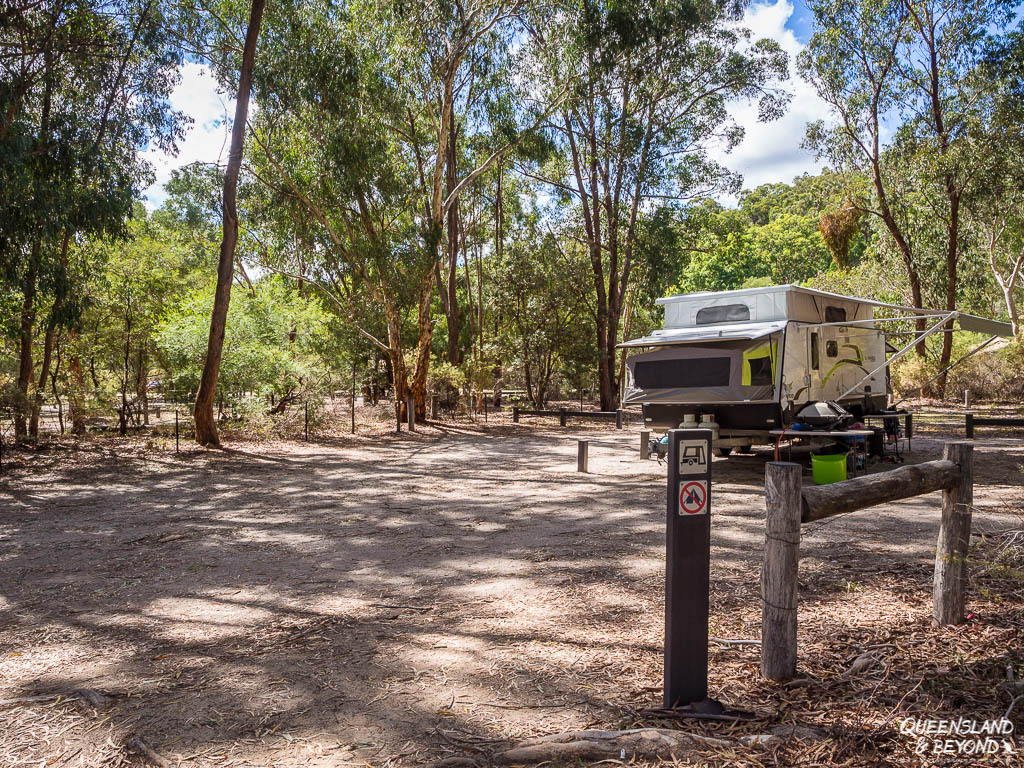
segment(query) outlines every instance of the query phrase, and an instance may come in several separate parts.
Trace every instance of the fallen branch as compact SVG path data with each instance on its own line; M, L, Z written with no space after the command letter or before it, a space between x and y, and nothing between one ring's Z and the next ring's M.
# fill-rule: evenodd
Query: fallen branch
M505 750L494 753L486 763L502 765L528 765L551 761L597 760L610 758L622 760L678 757L682 754L704 747L736 747L738 742L701 736L671 729L640 728L620 731L589 730L569 732L524 740ZM450 757L430 764L427 768L452 768L456 766L479 766L480 758L462 757Z
M91 689L77 689L68 693L57 693L31 696L0 700L0 707L14 706L22 704L36 703L60 699L64 701L80 700L88 703L98 709L103 709L112 703L111 698L98 691Z
M132 735L125 741L125 747L129 751L143 756L159 768L170 768L171 762L157 753L145 743L143 739L137 735Z

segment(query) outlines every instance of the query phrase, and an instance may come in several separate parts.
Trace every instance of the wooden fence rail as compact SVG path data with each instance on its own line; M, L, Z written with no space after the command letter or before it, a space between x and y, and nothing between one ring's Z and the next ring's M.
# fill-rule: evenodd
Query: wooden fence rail
M802 488L802 466L789 462L771 462L766 465L766 538L761 581L762 595L762 675L773 680L785 680L795 676L797 657L797 578L801 524L939 490L943 491L941 517L936 552L933 586L933 618L936 624L955 624L963 621L967 554L970 536L973 493L972 443L952 442L945 445L943 459L824 486Z
M1024 418L979 417L968 411L965 415L965 435L969 440L974 438L975 427L983 426L1019 427L1024 429Z
M547 410L525 409L514 405L513 410L513 422L518 424L521 416L559 416L560 426L566 426L568 417L576 418L615 419L617 429L623 429L623 413L621 409L613 411L576 411L563 408L556 410Z

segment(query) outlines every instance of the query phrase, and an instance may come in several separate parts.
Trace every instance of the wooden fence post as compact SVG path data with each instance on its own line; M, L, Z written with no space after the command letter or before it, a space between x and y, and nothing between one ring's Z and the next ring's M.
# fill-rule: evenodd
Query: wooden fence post
M513 423L519 423L519 406L513 406Z
M407 400L407 418L408 430L411 432L415 432L416 417L415 402L414 397L410 396Z
M644 460L649 459L649 444L651 432L648 429L640 432L640 458Z
M965 435L967 439L974 439L974 414L968 411L965 415Z
M964 441L945 443L943 458L960 465L959 482L943 493L942 512L937 544L933 588L933 619L938 625L958 624L964 621L967 560L972 518L973 488L973 444Z
M796 672L797 650L797 584L802 498L801 465L789 462L768 462L766 466L765 484L767 512L766 519L766 538L761 579L762 601L762 625L761 670L765 677L778 681L792 678Z
M623 413L622 409L616 409L616 428L620 430L623 428Z
M431 396L431 401L430 409L431 419L436 421L439 417L439 397L437 393L433 393Z
M589 440L578 440L578 471L584 473L588 472L588 458Z
M559 414L560 420L560 426L565 427L567 423L567 412L565 408L560 408Z

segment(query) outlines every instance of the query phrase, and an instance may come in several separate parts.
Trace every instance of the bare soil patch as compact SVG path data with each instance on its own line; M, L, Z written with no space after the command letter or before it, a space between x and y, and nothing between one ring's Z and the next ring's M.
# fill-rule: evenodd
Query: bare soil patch
M931 765L897 729L905 716L1000 718L1009 708L1023 674L1024 578L1008 532L1022 528L1024 446L1017 437L982 437L976 448L975 547L968 603L974 618L958 628L930 626L930 588L939 503L937 494L805 527L800 574L800 679L786 686L760 680L758 646L711 642L711 695L758 717L750 723L671 722L638 714L660 704L663 601L665 467L637 459L638 432L600 424L562 429L547 421L515 426L492 413L487 423L447 423L396 436L388 431L301 443L236 443L223 453L192 449L175 457L171 439L106 440L24 458L0 479L0 765L96 766L153 762L139 745L178 766L279 766L414 765L449 756L481 756L512 740L586 728L677 727L717 739L764 733L781 724L814 726L824 738L788 739L735 749L707 746L693 762L726 765ZM760 638L759 574L764 512L764 453L714 462L711 633L720 640ZM910 462L937 457L942 434L931 432L914 440ZM576 434L590 436L590 475L575 473ZM1019 732L1024 725L1022 700L1010 714ZM991 764L1019 765L1019 752Z

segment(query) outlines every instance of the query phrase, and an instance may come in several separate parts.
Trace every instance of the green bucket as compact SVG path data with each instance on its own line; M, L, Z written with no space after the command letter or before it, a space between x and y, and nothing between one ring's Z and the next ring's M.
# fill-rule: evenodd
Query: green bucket
M847 454L818 455L812 454L812 473L815 484L821 485L844 481L847 479Z

